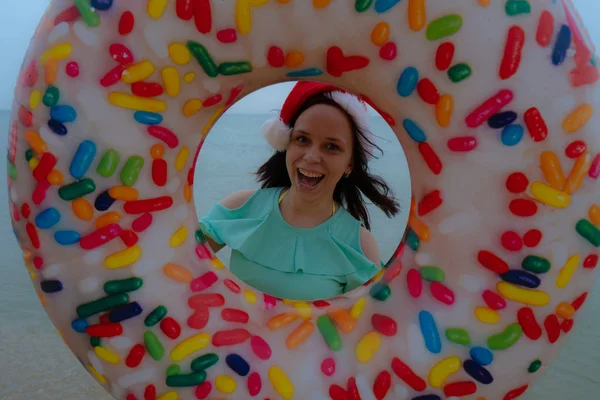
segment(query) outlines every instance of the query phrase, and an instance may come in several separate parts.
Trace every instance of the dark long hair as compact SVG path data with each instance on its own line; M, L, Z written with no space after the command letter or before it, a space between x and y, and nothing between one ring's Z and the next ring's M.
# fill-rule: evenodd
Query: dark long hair
M391 190L382 178L369 172L368 163L368 156L375 156L365 147L367 143L382 152L380 148L367 137L363 128L358 125L355 119L325 93L316 95L308 99L290 120L290 127L293 128L300 115L310 107L319 104L327 104L338 108L346 115L351 125L354 139L353 154L353 169L348 177L344 177L337 183L333 196L334 200L343 205L352 216L363 223L366 229L370 230L370 219L362 195L366 196L370 200L389 217L396 215L399 211L399 204L391 194ZM277 151L257 170L256 174L262 188L279 187L290 187L291 183L286 166L286 151Z

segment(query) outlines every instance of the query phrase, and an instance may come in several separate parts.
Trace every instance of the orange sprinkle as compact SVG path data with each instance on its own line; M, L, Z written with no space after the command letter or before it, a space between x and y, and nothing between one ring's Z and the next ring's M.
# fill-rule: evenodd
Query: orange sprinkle
M436 106L436 119L438 123L441 127L446 127L451 123L452 113L454 105L454 101L452 96L448 94L444 94L446 95L441 96Z
M568 193L571 194L575 193L582 183L584 178L588 171L592 163L592 159L591 155L587 151L577 158L577 159L570 173L565 182L563 190Z
M164 153L164 146L161 144L156 144L152 146L150 150L150 155L151 155L153 159L161 159Z
M426 21L426 13L425 0L409 0L408 8L409 24L410 28L414 31L418 31L422 29L425 25Z
M114 186L109 189L109 195L113 198L117 200L126 201L133 201L138 199L138 193L137 189L131 187L123 186Z
M191 186L189 185L185 185L184 188L184 197L186 201L186 202L190 203L192 198L192 193Z
M267 326L270 330L274 330L279 329L287 325L297 319L299 317L295 313L291 313L283 313L276 316L270 319Z
M372 43L378 46L385 44L388 40L390 32L390 28L388 23L384 22L379 22L374 28L371 33L371 39Z
M600 225L600 207L595 204L590 207L589 212L589 216L592 223L597 226Z
M86 221L93 220L94 210L92 206L89 201L81 197L72 201L72 209L75 215L80 219Z
M113 211L106 214L102 215L96 219L96 228L99 229L108 225L119 222L121 218L119 214L118 213Z
M33 257L33 253L28 249L24 249L23 252L23 259L25 262L29 262L32 261Z
M332 0L313 0L313 7L318 9L327 7L331 1Z
M25 132L25 138L32 149L38 154L42 154L47 150L47 146L43 139L40 136L38 132L29 130Z
M410 227L415 233L419 238L421 240L427 242L430 237L430 232L427 226L413 214L411 214L408 219L408 223Z
M343 332L348 333L352 332L355 329L356 321L350 314L347 310L340 308L341 309L336 309L329 312L328 314Z
M313 333L314 329L314 324L309 321L304 321L300 326L290 333L286 340L286 345L288 349L293 350L301 344Z
M47 178L50 184L55 185L61 185L63 182L64 178L62 172L58 170L54 169L49 173Z
M478 4L483 7L486 7L490 5L491 1L492 0L478 0ZM481 399L476 399L479 400L485 400L485 398L479 398Z
M59 65L59 60L50 60L45 66L45 83L48 85L53 85L55 82L57 77Z
M541 155L541 166L546 182L553 188L557 190L562 190L565 181L565 177L559 160L557 156L554 152L550 151L544 151Z
M184 267L175 264L169 263L163 267L163 274L179 282L184 283L189 283L193 278L192 272Z
M287 67L294 68L300 66L304 61L304 56L301 52L297 51L293 51L289 53L288 53L285 58L285 64Z
M557 305L556 309L556 313L561 317L565 319L571 318L574 315L575 311L574 307L569 303L567 302L562 302Z

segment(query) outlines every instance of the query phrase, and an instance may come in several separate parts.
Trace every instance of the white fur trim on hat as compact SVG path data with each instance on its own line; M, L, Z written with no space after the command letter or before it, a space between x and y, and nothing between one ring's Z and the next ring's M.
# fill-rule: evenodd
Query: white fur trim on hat
M358 99L356 96L346 92L336 91L327 93L333 100L350 114L354 118L358 125L364 129L364 130L368 130L368 111L365 103Z
M270 146L278 151L285 151L289 143L289 139L291 128L286 125L277 117L266 121L263 125L261 129L265 138L267 142Z

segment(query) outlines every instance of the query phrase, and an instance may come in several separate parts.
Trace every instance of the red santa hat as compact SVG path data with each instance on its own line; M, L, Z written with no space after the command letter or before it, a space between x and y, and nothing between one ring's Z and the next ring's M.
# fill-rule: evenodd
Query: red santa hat
M302 81L295 85L284 102L279 116L265 122L262 128L262 132L270 146L279 151L284 151L287 147L289 143L290 133L291 128L289 125L290 121L295 114L310 97L321 93L325 93L352 117L358 125L363 130L370 142L374 141L371 133L368 128L368 113L367 104L354 95L330 84L316 82ZM362 143L369 149L371 143Z

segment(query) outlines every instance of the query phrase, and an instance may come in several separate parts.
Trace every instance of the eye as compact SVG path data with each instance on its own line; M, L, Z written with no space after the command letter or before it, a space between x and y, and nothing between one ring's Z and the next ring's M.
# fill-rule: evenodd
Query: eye
M301 143L305 143L308 142L308 138L307 137L303 135L298 135L300 136L296 137L296 141Z
M329 150L336 151L340 151L341 149L340 147L335 144L331 143L327 145L327 149Z

